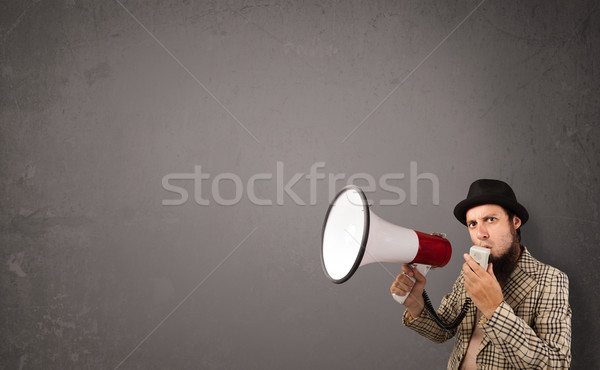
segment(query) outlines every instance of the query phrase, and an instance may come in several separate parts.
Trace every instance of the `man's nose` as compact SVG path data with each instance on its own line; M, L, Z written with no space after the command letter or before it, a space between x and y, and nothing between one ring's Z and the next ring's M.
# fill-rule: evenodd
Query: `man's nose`
M487 240L489 237L489 235L485 226L482 225L478 227L477 231L477 235L478 239L483 240Z

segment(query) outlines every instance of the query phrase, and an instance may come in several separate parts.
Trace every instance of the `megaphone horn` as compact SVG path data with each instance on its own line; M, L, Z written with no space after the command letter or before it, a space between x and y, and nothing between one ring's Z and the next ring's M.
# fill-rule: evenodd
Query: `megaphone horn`
M444 238L424 233L392 224L384 220L371 211L365 194L358 186L350 185L344 188L336 195L327 212L323 226L321 252L322 267L327 277L333 282L339 284L349 280L360 266L376 262L392 262L404 264L414 264L422 274L426 274L431 267L444 267L450 260L452 252L451 244ZM394 296L396 300L403 304L405 297Z

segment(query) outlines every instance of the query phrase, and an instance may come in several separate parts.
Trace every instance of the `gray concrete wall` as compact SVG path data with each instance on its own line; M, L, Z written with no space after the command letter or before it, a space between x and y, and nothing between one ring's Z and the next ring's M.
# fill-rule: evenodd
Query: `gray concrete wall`
M402 308L389 297L390 274L378 265L365 266L345 285L333 285L323 275L319 254L321 228L331 192L341 188L352 175L361 187L392 173L387 189L377 182L368 193L376 213L394 223L424 231L446 231L455 251L449 266L429 274L428 291L436 303L449 290L470 243L466 230L451 216L454 205L465 197L470 182L485 176L509 181L532 216L523 230L523 241L537 258L569 274L573 322L573 368L599 368L598 278L600 139L599 115L600 25L596 1L296 1L4 1L0 7L0 282L1 286L0 367L8 369L71 368L173 369L444 368L453 344L435 345L401 326ZM187 201L163 185L164 180L188 193ZM311 166L327 178L309 181ZM399 265L385 266L392 274L399 273Z

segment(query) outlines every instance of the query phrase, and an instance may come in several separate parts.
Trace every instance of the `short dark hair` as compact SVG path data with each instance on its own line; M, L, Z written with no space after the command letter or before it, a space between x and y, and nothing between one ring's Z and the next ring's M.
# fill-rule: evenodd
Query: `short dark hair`
M518 216L515 212L507 208L503 207L502 207L508 216L509 222L511 222L511 224L515 216L519 217ZM521 232L520 225L516 230L518 241L520 244L521 240Z

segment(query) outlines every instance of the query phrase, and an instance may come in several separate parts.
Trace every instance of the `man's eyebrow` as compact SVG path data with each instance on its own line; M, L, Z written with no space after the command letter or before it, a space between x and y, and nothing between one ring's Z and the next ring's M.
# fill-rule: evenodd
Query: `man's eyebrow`
M501 214L502 213L495 212L491 212L493 213L489 213L482 217L483 220L494 217L495 218L500 218ZM466 220L467 224L474 222L476 222L476 219L474 218L472 219L468 219Z
M497 219L501 218L502 214L500 213L489 213L482 217L483 220L486 220L491 218L495 218Z
M502 215L499 213L491 213L484 216L484 220L486 218L496 217L494 218L500 218L498 217Z

